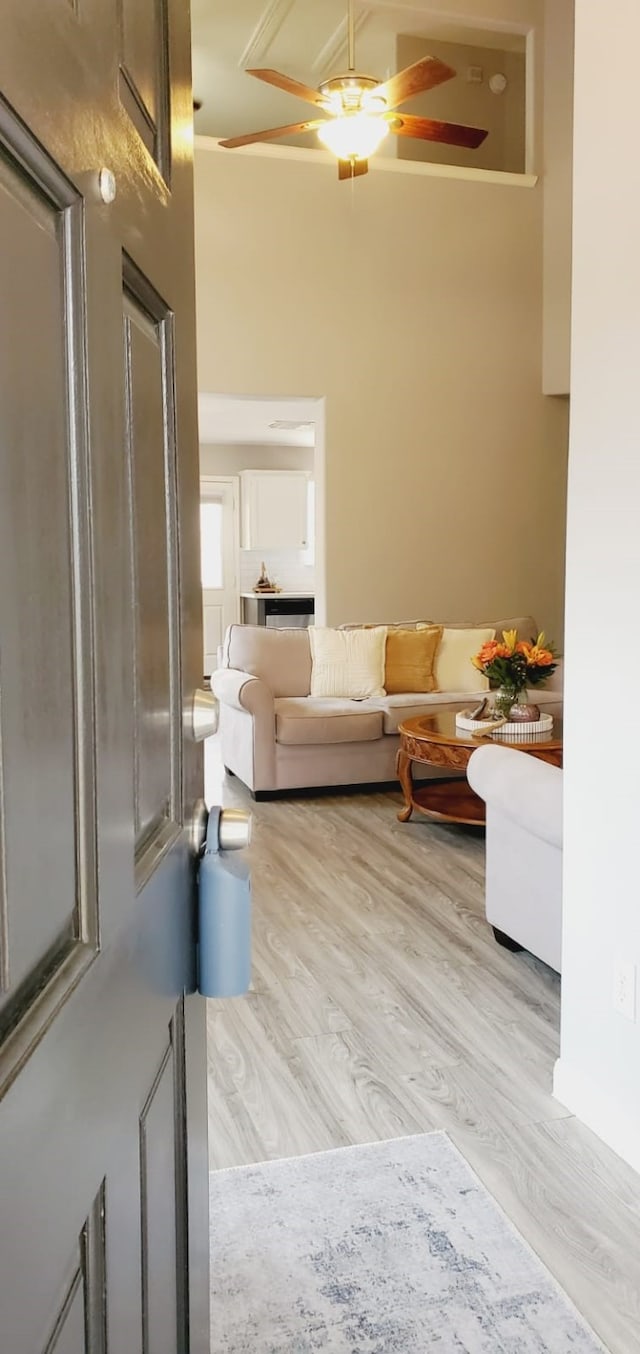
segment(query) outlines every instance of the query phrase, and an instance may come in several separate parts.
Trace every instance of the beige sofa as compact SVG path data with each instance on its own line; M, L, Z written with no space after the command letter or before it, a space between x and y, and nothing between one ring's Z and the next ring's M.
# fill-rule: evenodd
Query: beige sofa
M231 625L227 632L221 655L221 666L212 676L212 688L220 703L220 733L224 766L242 780L254 794L299 788L393 782L399 740L398 723L420 714L460 708L473 702L473 693L453 691L391 695L359 701L310 697L311 655L307 629L279 629L261 626ZM513 627L526 636L537 634L537 626L532 617L518 617L472 623L495 628L497 633ZM558 700L558 672L544 691L536 689L535 701ZM463 623L443 623L452 628L467 628ZM430 775L430 768L415 767L421 774Z

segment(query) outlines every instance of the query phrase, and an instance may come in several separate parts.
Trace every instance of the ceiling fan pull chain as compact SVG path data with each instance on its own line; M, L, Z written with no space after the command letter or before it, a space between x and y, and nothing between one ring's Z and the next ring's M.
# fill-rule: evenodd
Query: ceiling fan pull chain
M347 18L348 36L348 66L349 72L355 72L355 31L354 8L354 0L348 0L348 14Z

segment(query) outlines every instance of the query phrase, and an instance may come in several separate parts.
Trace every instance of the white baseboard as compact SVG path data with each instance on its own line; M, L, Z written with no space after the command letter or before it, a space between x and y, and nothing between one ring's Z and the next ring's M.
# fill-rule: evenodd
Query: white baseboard
M553 1091L554 1097L578 1118L634 1169L640 1173L640 1125L634 1122L586 1076L583 1072L559 1057L554 1066Z

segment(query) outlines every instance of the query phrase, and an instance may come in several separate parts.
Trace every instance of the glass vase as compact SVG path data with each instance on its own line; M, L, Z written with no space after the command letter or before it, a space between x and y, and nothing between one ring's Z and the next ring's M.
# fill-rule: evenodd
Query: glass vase
M518 703L523 688L510 684L504 684L494 691L493 702L496 715L503 717L508 719L513 705Z

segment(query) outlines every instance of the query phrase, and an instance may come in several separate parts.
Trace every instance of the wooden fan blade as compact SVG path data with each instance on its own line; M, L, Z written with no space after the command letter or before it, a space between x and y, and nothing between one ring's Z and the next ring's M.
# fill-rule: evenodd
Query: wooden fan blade
M256 78L260 79L319 107L326 107L326 100L321 93L286 75L272 69L250 69L245 72Z
M235 148L249 144L270 141L285 136L299 134L314 130L324 123L326 119L318 119L265 130L222 140L218 143L224 148Z
M456 76L456 71L437 58L427 56L394 75L387 81L371 91L370 98L384 98L389 109L395 108L412 96L424 92Z
M397 119L389 120L390 130L397 135L406 136L473 149L477 148L485 139L488 134L487 130L411 115L399 114Z
M354 160L354 161L338 159L338 174L339 180L343 180L360 176L368 172L368 160Z

